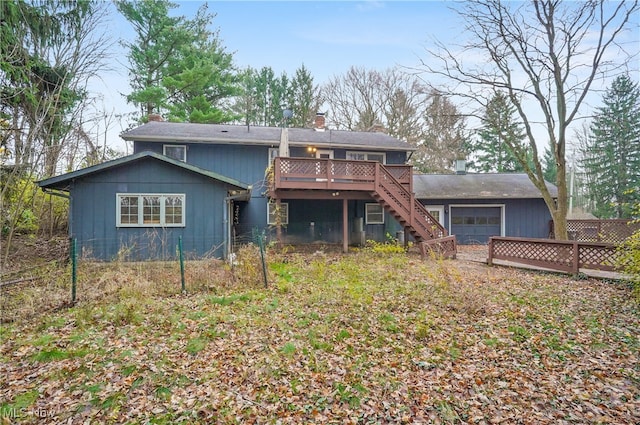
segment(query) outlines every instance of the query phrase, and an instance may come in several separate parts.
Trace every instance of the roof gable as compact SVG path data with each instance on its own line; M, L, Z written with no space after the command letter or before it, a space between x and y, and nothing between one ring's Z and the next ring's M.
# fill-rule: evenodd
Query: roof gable
M152 121L122 133L121 137L128 141L171 142L184 142L222 144L265 145L273 146L280 143L282 128L275 127L246 126L222 124L207 124L160 122ZM358 149L372 149L404 151L412 151L416 149L406 142L380 132L364 132L333 130L318 131L311 129L292 128L287 130L290 146L306 146L311 144L323 147L335 147Z
M149 159L161 161L191 172L225 183L242 190L246 190L251 189L251 186L230 178L211 171L176 160L154 152L145 151L139 153L119 158L89 167L79 170L43 180L36 183L43 189L47 188L68 191L70 182L75 179L81 178L110 169L131 164L141 160Z
M438 175L434 174L414 175L413 182L413 189L418 199L503 199L512 198L516 199L531 198L542 198L540 191L535 187L526 174L520 173L469 173L467 174L456 174ZM553 184L546 183L553 197L557 197L557 188Z

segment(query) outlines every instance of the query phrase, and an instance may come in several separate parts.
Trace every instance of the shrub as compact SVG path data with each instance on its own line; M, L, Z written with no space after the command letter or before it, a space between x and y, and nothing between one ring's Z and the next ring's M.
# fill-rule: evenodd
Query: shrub
M618 259L618 265L626 274L630 275L634 290L634 295L637 301L640 302L640 230L635 232L620 245L618 249L619 254ZM633 209L635 217L640 216L640 203L636 203ZM636 222L640 221L638 218Z

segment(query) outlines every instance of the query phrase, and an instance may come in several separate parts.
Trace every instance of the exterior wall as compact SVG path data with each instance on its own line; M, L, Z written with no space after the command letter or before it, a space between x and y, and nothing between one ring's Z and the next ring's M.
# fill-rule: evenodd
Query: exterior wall
M549 223L551 216L543 199L484 199L480 200L476 199L428 199L430 200L420 199L424 206L444 205L445 217L444 223L448 232L450 232L450 207L458 205L504 205L504 226L505 236L512 237L539 238L547 238L549 235Z
M342 242L343 235L342 210L342 200L292 200L283 201L289 204L289 224L281 228L285 243L295 244L310 243L318 243L337 244ZM391 216L385 212L385 224L371 225L364 224L363 228L366 240L387 241L387 232L395 237L397 231L402 230L400 224ZM375 203L373 199L369 201L348 201L348 231L350 244L355 244L359 241L353 234L356 229L356 220L361 219L364 223L365 209L365 203ZM270 238L275 239L275 228L269 227Z
M269 146L218 145L198 143L170 143L165 143L187 145L187 163L215 172L253 186L250 203L240 203L238 216L239 222L234 228L236 242L251 242L254 230L262 231L267 228L267 188L264 184L264 176L269 163ZM342 207L341 201L337 210L331 206L331 201L305 201L301 200L294 203L306 204L306 207L297 207L291 210L291 219L299 222L291 225L287 232L293 240L305 240L310 237L309 222L314 222L316 238L327 237L327 242L336 243L342 241ZM386 233L394 234L400 226L391 216L385 215L385 225L374 225L366 226L367 239L382 241L386 240ZM163 154L163 143L155 142L134 142L134 153L149 151ZM386 152L386 164L405 164L406 152ZM315 153L308 153L304 147L290 147L291 157L315 157ZM345 159L347 149L334 149L334 159ZM364 213L364 203L360 203L357 214L352 217L362 217ZM319 206L316 202L329 202ZM349 210L357 211L350 205ZM370 148L369 152L378 152ZM272 147L279 147L275 143ZM269 229L271 234L273 229Z
M225 184L172 166L149 158L135 163L101 172L75 181L72 188L72 237L77 238L79 251L84 257L99 260L111 260L120 257L130 260L175 258L179 236L183 237L183 247L186 257L201 257L207 254L221 258L224 253L224 216L227 188ZM185 193L185 227L162 228L158 227L116 227L117 193Z

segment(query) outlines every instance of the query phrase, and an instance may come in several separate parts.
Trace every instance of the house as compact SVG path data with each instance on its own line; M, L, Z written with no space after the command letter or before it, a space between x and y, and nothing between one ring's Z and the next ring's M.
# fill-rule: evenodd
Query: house
M381 132L350 132L324 129L324 115L318 114L315 129L303 129L162 122L150 117L150 122L121 134L124 140L133 142L134 153L129 156L38 182L44 191L70 197L70 236L76 239L79 249L85 256L106 261L121 256L130 259L165 258L174 256L178 238L182 239L184 250L194 257L210 256L225 257L233 248L234 242L250 241L255 232L266 231L270 236L286 243L341 243L346 251L350 243L360 243L367 239L383 240L403 229L417 241L445 236L446 232L412 195L412 168L405 163L413 149L410 145Z
M414 175L413 187L416 197L450 234L455 235L458 244L483 244L488 242L491 236L505 236L531 238L549 238L551 216L539 190L535 187L526 174L514 173L473 174L462 171L456 174L440 175ZM557 197L557 188L553 185L547 184L552 196Z
M317 114L315 128L302 129L164 122L156 119L121 134L122 139L133 143L134 153L128 156L38 182L46 192L70 198L69 230L83 256L96 259L161 259L174 257L179 239L188 257L227 257L236 244L253 240L255 234L265 232L270 239L292 244L309 243L341 244L345 252L350 244L361 244L368 240L384 241L399 234L418 242L442 239L450 229L462 243L485 242L490 235L546 237L549 217L532 185L517 175L418 176L406 162L414 149L408 144L381 132L351 132L325 129L323 114Z

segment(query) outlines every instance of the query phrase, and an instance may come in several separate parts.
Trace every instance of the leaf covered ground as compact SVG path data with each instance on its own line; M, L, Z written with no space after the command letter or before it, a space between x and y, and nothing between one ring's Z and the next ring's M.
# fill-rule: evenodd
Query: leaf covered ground
M271 284L268 288L239 279L224 282L212 281L210 289L186 294L151 294L127 280L114 299L81 303L65 311L2 326L0 360L0 416L5 423L191 423L292 423L442 423L509 424L640 423L640 315L626 285L486 266L460 261L421 260L414 255L361 252L346 255L306 254L273 255L270 259Z

